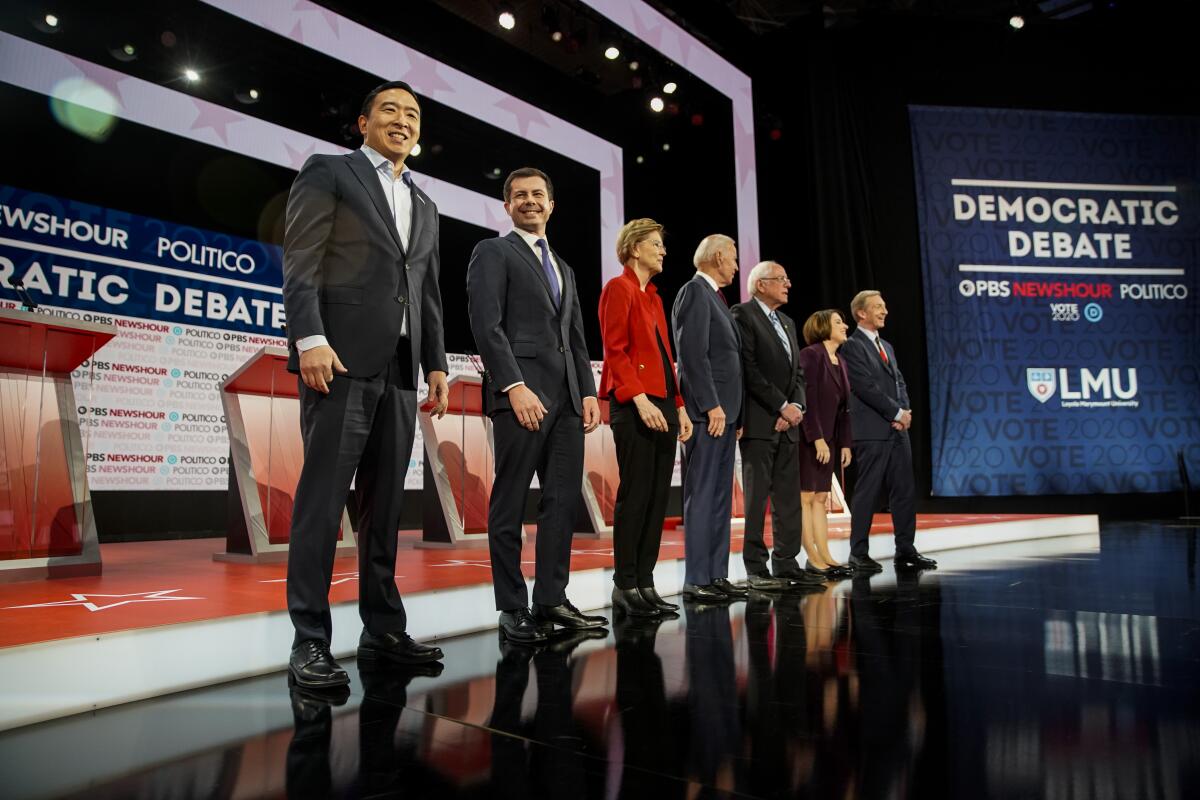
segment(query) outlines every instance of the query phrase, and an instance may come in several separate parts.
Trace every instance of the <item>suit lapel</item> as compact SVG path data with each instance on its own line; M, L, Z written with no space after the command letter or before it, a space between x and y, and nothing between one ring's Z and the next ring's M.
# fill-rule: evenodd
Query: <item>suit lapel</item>
M380 179L367 156L360 149L349 155L349 163L353 172L360 182L372 202L401 253L405 253L396 227L395 218L380 185ZM410 243L415 238L410 234Z
M420 235L427 223L427 216L430 212L430 202L422 191L416 187L414 182L412 190L412 217L409 238L409 252L415 252L417 243Z
M533 271L546 293L547 298L552 308L554 304L552 291L548 279L542 266L525 240L514 230L504 237L515 251L520 259ZM565 297L565 285L561 296ZM564 283L566 278L564 268Z

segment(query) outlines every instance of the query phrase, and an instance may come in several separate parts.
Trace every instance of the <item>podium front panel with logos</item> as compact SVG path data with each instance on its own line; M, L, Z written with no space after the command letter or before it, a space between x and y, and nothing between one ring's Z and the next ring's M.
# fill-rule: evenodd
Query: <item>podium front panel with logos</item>
M118 333L114 326L65 319L44 313L0 309L0 461L0 581L99 574L101 566L95 521L86 477L87 445L86 428L82 434L72 373ZM89 368L81 381L86 401L93 377Z
M287 352L284 348L267 346L259 350L240 368L220 385L231 449L230 480L230 519L225 552L214 554L215 560L260 563L286 560L295 492L303 462L303 445L300 431L298 376L286 371ZM355 554L355 541L348 514L343 510L337 553L341 556Z

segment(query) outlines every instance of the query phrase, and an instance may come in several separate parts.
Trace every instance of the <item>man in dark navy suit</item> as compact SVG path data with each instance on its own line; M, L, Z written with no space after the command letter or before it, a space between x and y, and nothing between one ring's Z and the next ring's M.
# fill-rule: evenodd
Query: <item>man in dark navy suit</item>
M740 343L736 324L720 289L731 284L738 269L736 243L729 237L715 233L702 240L694 256L697 275L679 290L671 314L677 349L679 385L689 417L695 424L693 437L684 444L683 515L685 538L685 575L684 596L692 600L713 601L745 597L748 591L727 581L736 433L741 421L743 394Z
M413 184L405 160L420 137L421 109L410 86L398 80L379 86L366 96L357 122L365 143L349 155L314 155L303 165L291 189L286 210L283 294L288 326L289 370L300 374L301 425L305 458L297 488L290 535L287 587L289 613L296 632L288 669L293 682L308 689L345 686L349 679L330 654L332 627L328 597L340 521L353 478L360 515L358 535L360 614L364 626L358 649L359 659L411 663L441 659L442 650L414 642L406 633L406 615L395 581L396 547L405 475L414 438L418 367L423 367L436 414L444 414L448 398L439 275L438 213L433 201Z
M891 344L883 340L880 334L889 312L879 291L863 290L853 298L850 309L858 327L839 350L847 366L851 392L849 407L852 425L857 476L851 501L852 524L850 565L864 573L881 571L881 566L869 556L869 533L874 514L886 492L893 520L895 547L895 567L899 569L924 569L936 567L936 561L922 556L915 548L916 509L915 484L908 431L912 423L912 412L906 385Z
M584 333L574 272L547 241L546 224L554 208L553 184L543 171L527 167L511 172L503 186L505 209L513 220L514 230L505 236L481 241L472 254L466 278L471 328L485 368L484 406L492 422L496 475L489 501L488 532L495 595L501 630L508 639L524 642L542 641L555 625L573 630L601 628L607 619L582 614L566 597L575 514L583 484L583 436L599 426L600 411ZM528 489L535 472L541 485L532 611L520 567L524 511Z

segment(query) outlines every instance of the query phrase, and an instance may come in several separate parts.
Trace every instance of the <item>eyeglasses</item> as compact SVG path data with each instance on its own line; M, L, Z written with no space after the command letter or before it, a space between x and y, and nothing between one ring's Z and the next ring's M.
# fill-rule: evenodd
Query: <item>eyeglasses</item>
M758 280L765 281L776 281L781 282L782 285L791 285L790 279L786 276L776 276L778 277L762 278Z

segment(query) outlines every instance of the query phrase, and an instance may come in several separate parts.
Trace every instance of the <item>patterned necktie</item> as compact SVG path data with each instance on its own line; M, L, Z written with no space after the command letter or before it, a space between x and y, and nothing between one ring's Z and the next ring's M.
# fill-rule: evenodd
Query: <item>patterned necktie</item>
M540 238L535 242L541 251L541 260L542 266L550 287L555 309L559 308L561 301L561 292L553 266L550 260L548 244L545 239Z
M789 358L792 354L790 344L788 337L776 312L772 311L769 316L777 334L780 339Z
M881 337L875 337L875 341L880 357L885 365L890 366L890 362L882 344Z

